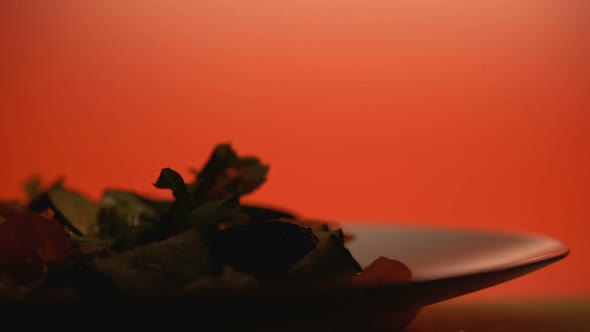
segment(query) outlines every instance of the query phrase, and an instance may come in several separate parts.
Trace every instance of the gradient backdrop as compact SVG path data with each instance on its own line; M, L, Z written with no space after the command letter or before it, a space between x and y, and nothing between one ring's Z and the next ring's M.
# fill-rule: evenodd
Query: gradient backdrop
M163 195L151 186L161 167L172 166L188 176L187 168L201 165L216 142L231 141L239 152L255 154L272 165L268 183L248 200L292 208L305 216L330 219L360 219L534 232L556 237L571 246L572 254L565 260L529 276L463 298L468 299L497 297L590 295L588 259L590 244L586 231L590 213L590 1L466 1L315 0L87 1L0 1L0 146L2 150L0 198L21 198L21 181L35 172L50 180L66 174L68 184L96 198L104 187L135 189L146 194Z

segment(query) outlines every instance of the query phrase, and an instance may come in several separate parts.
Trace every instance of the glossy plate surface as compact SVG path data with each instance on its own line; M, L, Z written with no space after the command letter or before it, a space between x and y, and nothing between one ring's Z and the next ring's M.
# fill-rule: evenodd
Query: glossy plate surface
M568 247L557 240L539 235L440 228L418 227L399 225L369 225L365 222L343 222L342 224L348 233L354 234L355 238L346 244L350 251L363 267L367 265L380 255L400 261L409 267L413 275L411 284L399 286L410 287L418 293L421 286L427 287L429 291L436 291L438 285L443 288L439 291L445 293L444 299L432 294L423 299L424 305L447 299L494 285L528 273L566 257L569 252ZM448 289L452 285L461 283L468 281L468 285L460 285L455 289Z
M521 267L537 263L565 257L569 252L567 246L557 240L539 235L440 228L400 226L369 225L361 223L348 222L343 224L344 229L356 237L345 245L364 268L377 257L383 256L403 262L412 270L413 282L433 281L446 278L472 275Z

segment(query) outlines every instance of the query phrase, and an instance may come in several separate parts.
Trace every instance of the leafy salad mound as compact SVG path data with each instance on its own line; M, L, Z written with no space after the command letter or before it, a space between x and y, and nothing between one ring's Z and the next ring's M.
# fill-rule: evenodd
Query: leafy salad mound
M193 181L187 183L179 173L169 168L163 168L153 186L172 192L174 200L154 200L129 191L105 190L100 201L95 202L66 187L62 180L44 188L37 177L28 181L25 187L29 200L25 205L14 202L0 202L0 298L81 298L102 295L171 295L194 294L207 291L252 289L275 284L337 280L360 284L409 280L409 270L395 261L380 258L363 270L344 245L348 237L341 229L329 224L304 221L287 212L239 203L241 197L254 191L265 182L269 168L255 157L239 156L229 144L219 144L214 149L205 165L196 173ZM384 270L388 276L389 280L382 280Z

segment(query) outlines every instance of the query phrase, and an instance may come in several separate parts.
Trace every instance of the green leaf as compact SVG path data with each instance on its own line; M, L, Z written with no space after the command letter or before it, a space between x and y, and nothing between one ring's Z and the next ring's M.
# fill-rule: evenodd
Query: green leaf
M188 213L184 219L182 229L193 228L204 234L208 234L212 231L216 230L219 223L223 221L230 221L240 216L241 208L239 202L240 195L236 194L228 199L222 200L209 201L202 204Z
M361 267L348 250L342 243L342 232L338 230L334 232L322 232L317 234L319 242L316 248L299 262L292 267L289 273L290 277L303 280L324 279L334 279L351 277L362 271Z
M325 224L319 223L312 226L311 227L312 231L316 234L328 232L330 232L330 228L328 224Z
M212 255L224 263L234 268L238 271L250 274L259 279L274 279L284 277L291 266L299 261L316 247L318 240L311 230L292 223L280 221L268 221L230 228L220 232L214 236L212 244Z
M244 290L248 290L250 291L260 285L258 281L252 277L246 274L237 271L228 266L222 266L222 270L220 274L208 275L201 276L192 282L175 294L182 295L190 295L194 296L204 293L213 293L220 294L223 292L234 292Z
M161 189L168 189L172 190L173 194L176 199L181 201L184 200L188 201L189 197L189 193L183 178L179 173L169 168L162 169L158 179L154 184L155 187Z
M208 248L196 231L188 231L162 241L142 246L111 257L96 259L92 265L93 269L110 281L116 288L125 293L147 295L162 295L179 290L198 278L213 272L213 265L209 258Z
M132 192L128 192L115 190L106 190L103 195L100 205L100 209L116 209L124 219L123 221L127 224L132 225L138 225L147 221L152 222L159 217L157 208L153 203Z
M47 191L37 196L37 198L31 201L29 205L29 210L36 212L41 212L47 209L53 210L54 214L54 218L64 225L71 231L77 235L82 236L90 234L97 230L97 217L98 207L99 206L76 191L65 189L59 181Z
M241 185L240 190L245 194L249 193L255 190L259 187L266 181L268 172L270 166L259 163L247 166L243 168L242 182Z
M50 190L48 194L55 212L60 214L69 222L84 234L90 234L96 230L97 222L97 216L98 208L96 204L79 193L59 187L57 187Z
M224 199L238 193L247 194L257 189L266 179L268 173L269 167L263 164L256 158L251 156L239 157L229 144L220 144L215 149L202 171L198 173L197 180L189 185L190 190L197 201Z
M243 194L247 194L255 190L265 182L269 167L258 162L240 165L239 162L227 168L224 173L219 176L207 194L207 198L212 199L221 199L232 195L239 191Z
M247 215L249 221L261 221L277 219L294 219L295 215L292 213L287 211L266 207L254 205L243 205L242 208L243 213Z
M199 174L199 178L204 179L213 179L222 173L228 167L238 159L236 152L232 148L231 144L227 143L221 143L216 146L207 162Z
M217 181L231 164L235 163L238 159L237 155L229 143L222 143L215 147L208 160L200 172L197 172L197 179L189 185L190 190L195 198L198 200L203 200L210 195L208 194L212 187L214 187Z
M161 203L148 200L134 193L114 190L107 190L103 195L99 208L98 219L99 235L110 243L114 250L124 250L142 244L149 242L150 233L155 223L162 217L163 213Z
M41 178L38 176L33 176L28 179L27 179L23 185L23 188L26 195L29 200L31 200L37 197L41 194L42 194L41 182Z

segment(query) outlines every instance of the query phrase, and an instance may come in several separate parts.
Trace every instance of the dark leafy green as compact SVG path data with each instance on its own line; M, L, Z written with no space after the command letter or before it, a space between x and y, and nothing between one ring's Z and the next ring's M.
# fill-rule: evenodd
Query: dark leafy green
M212 253L214 257L237 270L254 276L261 279L272 279L284 276L292 265L300 260L315 248L318 240L311 230L292 223L277 221L269 221L231 228L220 232L213 238Z
M179 290L174 294L183 295L188 295L193 294L198 295L204 293L215 293L248 290L254 289L260 286L260 282L247 274L241 273L230 267L223 265L220 273L215 275L205 275L197 278L189 284Z
M134 193L114 190L107 190L103 195L97 215L97 220L99 231L99 237L108 243L115 250L122 250L131 248L138 245L150 242L150 234L163 213L156 203L146 199Z
M76 191L64 187L62 179L44 190L40 178L31 178L25 185L25 191L30 199L28 210L53 216L67 229L73 250L71 257L55 266L49 266L45 282L39 289L43 295L61 293L73 297L112 294L154 295L173 294L194 294L215 289L237 289L253 287L270 282L324 280L328 278L350 278L362 270L344 245L345 237L342 231L325 223L299 220L293 213L261 206L241 204L241 198L257 189L266 181L269 167L254 156L239 156L229 143L216 145L204 166L195 172L195 179L188 184L179 173L171 168L163 168L153 185L158 189L171 190L174 200L154 200L129 191L108 189L96 203ZM63 228L56 223L58 233Z
M261 221L277 219L295 219L296 217L293 213L276 209L250 205L242 205L242 211L250 220L257 221Z
M154 184L155 187L162 189L168 189L172 190L173 194L177 201L190 202L190 196L186 185L183 178L179 173L175 171L170 168L164 168L161 172L159 177Z
M25 182L23 186L24 191L27 196L29 199L33 199L40 195L42 192L42 185L41 178L38 176L34 176L25 181Z
M118 255L106 258L99 258L92 262L91 268L105 277L120 291L125 293L146 295L155 294L166 294L185 286L201 276L212 274L213 270L213 265L209 257L208 249L196 231L187 231L160 242L138 247Z
M197 178L193 183L189 184L189 188L196 200L223 199L230 197L238 193L245 195L255 190L265 182L269 167L261 163L257 158L249 156L239 157L229 144L218 144L214 150L209 160L200 172L198 172Z
M54 213L54 218L67 227L70 231L79 236L84 236L96 231L98 207L95 203L88 199L78 192L64 188L60 181L43 193L36 195L36 198L31 201L29 205L30 210L36 212L41 212L50 208Z
M184 219L183 222L182 228L194 228L198 230L202 233L209 233L216 230L221 221L233 221L240 217L241 209L239 202L239 195L234 196L224 200L219 200L209 201L202 204L189 212Z
M315 250L310 253L292 267L289 272L290 277L303 280L316 279L349 278L362 271L361 267L348 250L343 244L343 236L340 230L318 233L319 242Z

